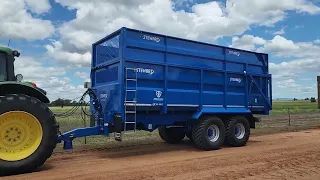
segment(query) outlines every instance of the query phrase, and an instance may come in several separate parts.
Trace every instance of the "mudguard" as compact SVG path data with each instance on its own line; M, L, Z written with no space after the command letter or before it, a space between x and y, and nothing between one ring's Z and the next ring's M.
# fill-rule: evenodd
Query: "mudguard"
M7 94L24 94L29 96L34 97L40 100L41 102L46 103L50 103L50 101L46 95L46 91L43 90L37 87L31 86L33 85L27 82L19 82L11 81L7 81L5 82L0 82L0 96L3 96Z

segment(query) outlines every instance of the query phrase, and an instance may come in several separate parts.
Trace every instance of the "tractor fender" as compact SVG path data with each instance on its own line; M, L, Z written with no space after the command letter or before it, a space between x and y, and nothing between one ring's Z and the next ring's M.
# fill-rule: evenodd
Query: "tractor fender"
M9 94L22 94L27 95L31 97L34 97L38 99L42 102L45 103L50 103L50 101L46 95L43 92L32 86L27 84L16 82L0 82L0 96L3 96Z

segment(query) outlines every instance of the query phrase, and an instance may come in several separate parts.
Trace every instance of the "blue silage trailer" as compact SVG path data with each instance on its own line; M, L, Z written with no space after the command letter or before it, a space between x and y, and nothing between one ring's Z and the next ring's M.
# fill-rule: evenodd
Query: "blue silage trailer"
M91 86L88 90L90 97L90 105L93 123L91 127L76 129L58 136L58 142L64 141L64 149L72 149L72 140L77 137L114 134L116 140L121 140L123 131L141 130L152 131L158 129L160 137L168 143L178 143L186 136L191 139L198 148L205 150L218 149L224 143L230 146L243 146L248 140L250 133L250 128L255 128L255 123L259 121L253 114L268 115L272 107L271 76L268 69L268 55L264 54L199 42L148 32L126 28L122 28L100 40L92 45Z

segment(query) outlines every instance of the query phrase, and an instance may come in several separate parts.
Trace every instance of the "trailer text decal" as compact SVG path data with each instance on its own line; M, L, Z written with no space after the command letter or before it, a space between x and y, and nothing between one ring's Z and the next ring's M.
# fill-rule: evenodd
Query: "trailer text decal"
M230 81L241 83L241 78L230 78Z
M152 69L136 68L136 71L140 73L143 73L152 74L150 75L154 74L154 70Z
M229 50L228 53L233 55L240 56L240 52L237 51Z
M158 43L160 42L160 38L153 36L145 35L144 34L143 39L151 41L154 41Z
M108 98L108 94L106 92L102 92L100 95L101 102L102 101L103 101L107 99Z

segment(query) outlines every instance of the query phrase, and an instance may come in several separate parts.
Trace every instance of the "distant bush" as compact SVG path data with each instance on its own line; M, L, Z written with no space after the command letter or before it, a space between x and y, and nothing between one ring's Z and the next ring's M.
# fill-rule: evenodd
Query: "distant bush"
M316 98L315 97L311 97L310 100L312 102L316 102Z

